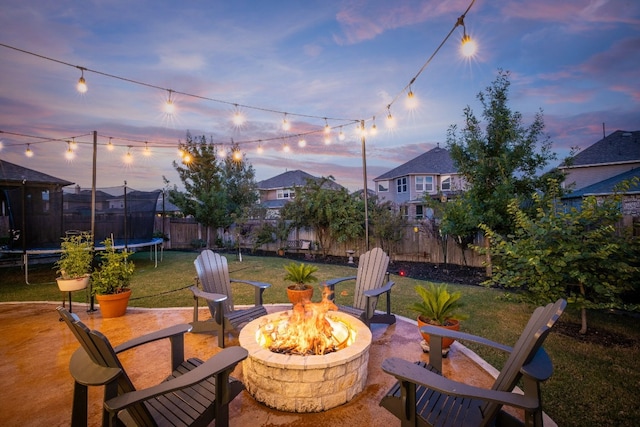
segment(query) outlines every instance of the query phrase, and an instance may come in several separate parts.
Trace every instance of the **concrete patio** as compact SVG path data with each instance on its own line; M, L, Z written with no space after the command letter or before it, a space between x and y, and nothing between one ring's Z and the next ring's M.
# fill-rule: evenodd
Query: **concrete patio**
M55 303L1 303L0 308L0 387L3 397L0 401L0 426L69 426L71 417L73 380L68 371L69 358L79 345L67 326L58 320ZM373 339L370 351L367 382L364 391L346 404L321 413L291 413L274 410L256 402L245 390L230 405L231 426L245 426L364 426L399 425L399 421L378 404L395 380L380 369L382 361L391 356L428 361L428 354L423 353L420 346L420 338L414 321L399 317L396 325L373 325ZM73 304L73 310L88 327L99 330L109 338L114 346L137 336L175 324L188 323L192 317L192 309L185 308L165 309L149 309L129 308L125 317L104 320L98 312L88 313L85 304ZM137 387L141 388L158 383L169 373L168 341L164 340L122 354L122 361ZM446 376L480 386L490 386L495 371L464 346L455 343L443 367ZM216 336L188 333L185 337L185 357L195 356L205 359L219 352ZM99 426L101 419L102 388L92 388L89 395L89 426ZM270 312L284 310L288 306L268 306ZM239 366L233 374L242 380L242 370ZM230 345L239 345L236 334L230 341ZM208 312L203 310L202 315L207 318Z

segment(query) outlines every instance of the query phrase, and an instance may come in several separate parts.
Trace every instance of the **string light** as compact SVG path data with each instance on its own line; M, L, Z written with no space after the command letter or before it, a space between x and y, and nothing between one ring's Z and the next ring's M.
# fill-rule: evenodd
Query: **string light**
M263 151L263 147L261 141L260 142L259 140L258 145L256 150L258 154L262 154L264 150Z
M328 123L326 118L325 117L325 122L324 131L325 135L329 134L331 133L331 129Z
M325 145L327 145L331 144L332 140L332 138L330 134L326 134L324 137L324 141Z
M375 116L373 116L372 122L372 126L370 131L370 135L374 136L377 135L378 131L377 127L375 123Z
M243 157L242 153L238 148L234 149L232 154L232 158L235 162L239 162L242 161Z
M338 137L340 141L344 141L346 137L342 129L342 127L340 127L339 137L338 135Z
M284 116L282 123L282 129L285 131L289 131L291 127L291 126L287 119L287 113L285 113Z
M27 147L25 153L26 157L30 158L34 156L34 154L32 150L30 148L30 144L27 144Z
M74 137L73 139L72 137L72 141L69 144L69 148L72 150L76 150L77 148L77 144Z
M128 146L128 149L123 159L124 163L128 165L132 163L133 163L133 157L130 150L131 150L132 146Z
M246 121L246 117L243 113L239 108L237 104L235 106L235 110L233 116L233 120L232 118L233 123L236 127L240 127L244 125Z
M288 153L290 152L290 148L288 144L285 142L283 146L283 152Z
M186 152L183 152L185 153L181 156L183 164L187 164L191 163L193 159L190 153Z
M170 88L168 91L169 95L167 100L165 104L164 110L166 114L170 115L174 114L176 108L174 103L171 97L173 92Z
M109 140L107 145L107 149L108 151L112 151L114 150L114 146L112 142L112 137L109 137Z
M396 125L396 123L395 119L391 113L390 106L390 105L386 108L388 109L388 113L386 119L386 127L389 129L394 129Z
M406 98L405 105L408 110L414 110L418 107L418 102L417 98L414 94L410 87L409 86L409 91Z
M76 86L77 91L82 94L86 93L88 89L86 82L84 78L84 72L85 68L83 67L78 67L81 71L81 77L80 77Z
M71 159L72 161L75 157L75 154L72 148L71 147L71 143L68 143L68 147L65 154L65 158L70 161Z
M220 145L220 147L217 152L219 157L222 158L226 158L227 154L227 152L224 146L225 145Z
M143 153L144 156L148 157L152 155L150 148L148 146L148 142L145 141L145 147Z

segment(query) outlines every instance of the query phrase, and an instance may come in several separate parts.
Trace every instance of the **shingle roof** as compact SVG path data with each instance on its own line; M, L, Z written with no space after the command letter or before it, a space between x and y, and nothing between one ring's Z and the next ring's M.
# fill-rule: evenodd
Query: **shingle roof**
M436 147L393 169L381 175L373 180L391 179L403 176L419 174L453 174L458 172L448 150L438 147Z
M580 198L591 195L606 195L614 193L614 188L621 182L626 180L631 181L632 178L637 177L640 179L640 168L635 168L628 171L602 181L595 183L564 196L563 199L567 199ZM624 193L635 193L640 192L640 185L633 185Z
M608 136L600 140L574 156L572 160L571 166L583 166L618 163L631 162L640 160L640 131L627 131L617 130ZM564 163L562 166L567 167Z
M51 176L37 171L14 164L0 159L0 184L7 185L15 185L23 182L23 179L28 184L58 185L65 186L71 185L74 183Z
M306 185L308 179L315 180L319 180L320 178L311 175L301 170L296 170L292 171L288 171L274 177L258 182L257 185L259 190L270 190L284 188L292 188L296 186L302 186ZM327 185L332 188L338 189L342 188L342 186L334 182L330 181Z

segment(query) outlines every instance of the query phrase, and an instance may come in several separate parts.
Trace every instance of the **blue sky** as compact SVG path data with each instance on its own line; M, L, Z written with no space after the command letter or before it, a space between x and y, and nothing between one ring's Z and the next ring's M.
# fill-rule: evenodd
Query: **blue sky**
M162 188L164 175L174 184L180 184L172 165L179 144L187 133L203 135L226 147L235 140L255 168L258 181L298 168L317 176L331 175L352 191L363 187L361 143L352 120L366 120L367 129L375 122L379 134L366 136L368 186L373 178L438 145L445 146L448 127L462 124L463 109L469 105L479 118L483 112L476 96L494 81L499 68L511 72L510 107L522 113L525 126L542 109L548 134L560 159L573 147L588 147L606 135L616 130L640 130L640 2L628 0L574 0L498 1L476 0L464 20L467 33L477 41L480 50L472 59L463 58L458 51L463 29L459 26L410 87L420 104L413 110L405 109L406 87L437 48L472 1L411 0L403 1L213 1L209 0L151 1L4 0L0 16L0 43L44 57L0 46L0 121L1 159L91 187L92 131L98 131L97 187L127 185L140 190ZM78 135L76 157L70 161L64 157L70 137ZM162 111L170 88L177 111L171 116ZM81 72L82 66L89 91L81 95L74 89ZM385 126L388 104L398 125L390 132ZM230 121L236 109L245 115L248 121L240 127ZM325 144L322 130L327 122L332 128L331 144ZM287 133L280 128L285 112L293 127ZM304 137L307 146L300 147L298 134L317 131ZM126 165L121 158L130 151L134 162ZM35 156L24 156L28 143ZM110 136L115 150L105 149ZM341 129L346 137L342 142L337 136Z

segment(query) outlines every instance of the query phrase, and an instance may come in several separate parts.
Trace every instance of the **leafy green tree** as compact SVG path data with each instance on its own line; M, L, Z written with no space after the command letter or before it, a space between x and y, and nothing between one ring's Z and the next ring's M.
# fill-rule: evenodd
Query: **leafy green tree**
M480 121L469 106L464 109L465 127L459 130L455 124L448 129L447 146L460 174L466 179L467 187L461 196L471 217L499 232L506 233L512 231L513 227L512 219L508 212L507 206L512 198L529 198L532 193L542 187L544 182L538 175L542 168L557 156L550 151L551 142L544 132L544 122L542 112L538 112L529 126L524 127L521 113L512 111L507 104L510 84L509 72L499 71L494 83L476 96L483 107L482 117L486 123L484 131Z
M587 333L587 309L624 308L620 295L631 289L632 283L639 277L640 251L638 243L627 234L616 232L615 225L620 219L620 195L600 201L593 197L585 198L580 208L563 209L557 202L558 190L552 190L546 198L537 194L533 196L536 213L535 218L527 214L514 199L507 208L516 225L515 234L508 236L501 235L487 225L482 225L483 230L490 237L495 273L488 283L524 290L523 297L535 303L544 303L561 298L565 298L580 309L582 321L581 333Z
M184 214L192 216L201 224L207 227L207 247L210 242L210 229L227 228L235 221L244 217L244 212L257 201L256 185L254 178L255 174L251 165L245 161L244 156L219 159L217 153L218 147L203 136L193 138L187 131L186 140L179 146L183 154L182 163L174 161L173 165L177 172L185 191L180 191L176 185L169 189L169 200L181 209ZM234 153L238 150L238 146L232 146ZM166 178L165 183L170 184Z
M335 179L330 176L315 180L308 180L305 186L296 188L296 198L285 205L281 211L281 217L292 222L294 227L309 227L314 229L324 255L334 242L344 242L350 239L362 236L364 232L363 226L364 222L363 209L359 209L360 204L355 196L350 195L345 188L336 189L329 185Z
M382 248L386 253L390 253L392 246L403 240L407 222L400 212L392 208L392 203L388 201L383 203L376 203L377 197L370 197L371 201L368 210L370 217L370 226L373 237L379 241Z

